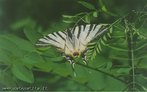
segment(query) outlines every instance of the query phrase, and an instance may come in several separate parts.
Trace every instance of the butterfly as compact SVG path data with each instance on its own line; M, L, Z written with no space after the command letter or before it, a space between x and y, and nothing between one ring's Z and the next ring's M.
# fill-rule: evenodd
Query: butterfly
M41 47L45 47L51 45L55 47L61 52L65 54L64 56L67 61L69 61L73 68L74 68L75 61L74 58L78 57L82 57L84 63L87 64L87 60L86 55L88 43L89 43L97 37L100 36L108 30L108 26L110 26L107 24L85 24L87 25L82 25L76 26L72 28L69 28L64 31L53 32L53 33L47 35L42 38L40 38L36 44L37 46Z

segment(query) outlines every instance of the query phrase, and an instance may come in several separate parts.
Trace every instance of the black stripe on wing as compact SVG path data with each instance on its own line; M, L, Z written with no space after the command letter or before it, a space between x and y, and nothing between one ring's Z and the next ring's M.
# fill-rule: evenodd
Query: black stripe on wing
M81 31L81 26L78 26L79 29L78 32L77 38L79 38Z
M46 40L51 40L55 42L60 43L55 39L54 39L47 35L47 37L46 35L44 38L45 40L45 37L48 38ZM54 34L53 35L56 37Z
M98 25L99 24L94 24L94 26L93 30L95 30Z
M58 31L60 32L55 32L51 34L47 34L49 35L42 37L44 38L40 38L36 44L36 46L41 47L45 47L51 45L55 46L56 47L62 48L63 49L64 44L66 37L66 32L64 32Z
M89 28L88 32L86 36L86 39L88 37L93 28L93 27L97 27L93 25L95 24L91 24Z
M49 45L49 44L42 41L40 41L38 40L35 45L38 47L48 47Z
M62 40L66 40L67 39L63 37L60 33L61 32L57 32L57 33Z
M72 39L72 30L71 29L67 29L67 36Z
M99 30L98 32L97 30L96 36L100 35L107 31L110 25L106 24L102 24Z

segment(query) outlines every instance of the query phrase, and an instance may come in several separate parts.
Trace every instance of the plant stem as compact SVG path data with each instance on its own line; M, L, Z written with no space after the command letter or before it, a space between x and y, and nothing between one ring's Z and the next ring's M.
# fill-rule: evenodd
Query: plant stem
M130 37L131 35L131 48L132 46L131 50L130 54L131 52L131 60L132 72L132 82L133 90L135 90L135 72L134 61L134 57L133 44L133 34L131 33Z
M130 84L132 84L131 87L129 87L130 92L131 91L135 91L135 69L134 65L135 67L134 60L134 46L133 35L133 31L127 22L127 20L125 20L126 32L126 36L128 44L128 60L129 64L132 69L132 71L130 73L131 76L130 79L132 83Z

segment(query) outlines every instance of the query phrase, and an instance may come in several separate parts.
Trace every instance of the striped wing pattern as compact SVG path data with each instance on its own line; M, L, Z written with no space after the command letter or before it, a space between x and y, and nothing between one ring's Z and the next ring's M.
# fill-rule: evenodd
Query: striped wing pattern
M71 57L73 53L76 52L82 53L86 48L88 43L98 36L105 32L106 30L107 32L108 24L98 24L100 25L94 24L89 24L85 25L75 26L74 28L70 29L68 29L62 32L62 31L55 32L51 34L47 34L49 35L42 37L44 38L40 38L36 45L39 46L46 46L50 45L54 46L58 48L67 55L71 55Z

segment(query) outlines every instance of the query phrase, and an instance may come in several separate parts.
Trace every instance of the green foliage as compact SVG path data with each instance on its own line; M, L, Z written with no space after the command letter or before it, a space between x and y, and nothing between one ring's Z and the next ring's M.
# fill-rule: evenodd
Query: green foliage
M33 83L34 81L34 79L32 71L27 69L27 68L23 66L18 64L14 64L14 66L13 64L11 69L13 74L19 79L29 83Z
M91 4L84 1L78 1L78 3L91 10L95 10L95 7Z
M44 16L48 16L48 18L43 20L46 23L43 23L35 17L41 16L44 11L41 7L41 11L33 8L32 12L35 16L30 16L31 13L24 17L22 12L29 6L34 6L47 7L45 3L49 2L50 5L55 3L55 7L57 7L59 0L44 1L38 0L35 1L31 0L27 0L20 4L20 6L16 8L21 10L16 10L15 15L18 16L13 19L13 17L8 21L7 25L4 23L2 24L8 27L4 28L0 28L0 30L5 30L0 32L0 82L1 88L6 87L18 87L37 86L41 87L43 86L47 87L49 91L115 91L147 91L147 86L146 82L147 78L146 72L147 68L147 52L146 54L147 46L147 35L146 28L147 18L146 5L143 9L139 8L142 7L145 1L129 1L120 1L120 3L116 0L109 2L105 0L83 1L85 0L75 1L76 0L70 2L71 6L69 7L76 7L77 9L73 8L69 11L64 11L55 9L59 11L54 11L47 13L49 15L43 15ZM92 41L88 46L88 51L87 55L88 59L88 65L83 64L81 60L76 61L75 68L76 78L70 64L65 59L62 55L56 48L50 46L46 48L36 48L35 44L39 38L46 34L58 31L63 31L71 25L74 26L89 23L94 24L104 23L110 25L107 32ZM57 16L55 17L49 16L53 13ZM62 16L62 19L57 17L58 16ZM61 6L66 9L65 5ZM14 0L15 2L19 2L18 0ZM63 0L64 2L68 2L67 0ZM132 6L128 5L126 4L131 4ZM49 9L53 9L51 6ZM60 12L60 15L56 15Z
M93 60L96 56L98 52L99 54L102 50L102 45L105 46L108 39L109 38L111 38L111 35L110 35L112 28L109 29L108 27L108 31L106 31L103 35L99 35L101 36L95 40L95 41L88 44L89 45L88 48L87 58L91 60ZM111 27L111 26L110 25L110 27Z

